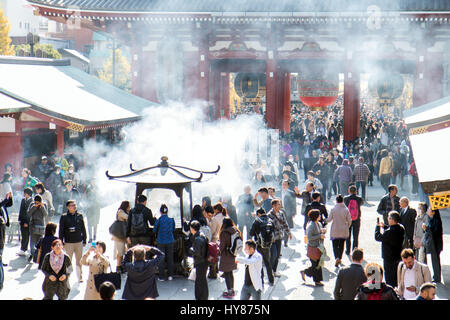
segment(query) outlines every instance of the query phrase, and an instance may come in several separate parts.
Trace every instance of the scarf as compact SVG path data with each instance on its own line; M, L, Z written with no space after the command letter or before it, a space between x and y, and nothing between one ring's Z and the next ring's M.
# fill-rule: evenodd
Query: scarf
M51 267L57 275L62 268L64 261L64 252L60 252L62 253L58 255L54 253L53 249L50 253L50 263Z

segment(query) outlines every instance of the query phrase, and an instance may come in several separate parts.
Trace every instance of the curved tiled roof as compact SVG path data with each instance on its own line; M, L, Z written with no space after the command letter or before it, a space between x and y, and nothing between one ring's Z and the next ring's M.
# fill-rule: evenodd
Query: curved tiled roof
M226 1L220 0L26 0L32 4L40 5L55 8L77 8L83 11L106 11L129 12L240 12L366 12L369 7L375 4L383 11L450 11L450 1L446 0L400 0L396 1L388 0L380 0L376 1L370 0L282 0L272 1L274 0L230 0Z

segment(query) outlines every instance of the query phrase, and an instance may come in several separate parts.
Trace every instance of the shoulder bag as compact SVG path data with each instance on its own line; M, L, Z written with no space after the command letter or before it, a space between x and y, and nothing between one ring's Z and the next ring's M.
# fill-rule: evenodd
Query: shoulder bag
M94 279L95 287L98 293L100 287L102 283L108 281L114 284L116 290L120 290L121 288L121 274L117 272L112 272L111 264L109 264L110 269L110 273L102 273L94 275Z
M127 222L125 221L119 221L117 215L116 216L116 221L113 222L109 229L109 233L114 236L120 239L124 239L126 238Z
M316 261L320 260L322 253L319 249L320 248L309 246L308 244L307 251L307 257L311 259L312 260Z

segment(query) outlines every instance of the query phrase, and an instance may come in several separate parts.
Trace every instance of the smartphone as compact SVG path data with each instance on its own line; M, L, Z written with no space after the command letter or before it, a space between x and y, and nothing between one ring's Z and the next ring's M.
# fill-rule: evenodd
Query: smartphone
M93 248L96 248L96 242L93 242L91 243Z
M377 218L377 224L381 223L380 222L380 218L378 216Z

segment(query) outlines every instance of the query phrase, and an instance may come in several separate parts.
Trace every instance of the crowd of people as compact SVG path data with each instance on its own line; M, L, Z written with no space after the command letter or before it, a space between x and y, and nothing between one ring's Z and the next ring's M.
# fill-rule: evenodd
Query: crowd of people
M310 266L300 271L300 278L312 277L315 286L324 286L322 269L327 256L324 242L329 232L336 268L340 268L335 283L334 299L434 299L436 284L441 282L440 253L443 249L442 226L439 210L431 210L426 202L420 202L418 210L410 207L408 196L398 197L399 191L415 196L419 191L417 175L404 121L382 113L362 109L360 136L353 141L342 141L343 114L339 104L322 113L313 113L301 107L293 108L290 133L281 135L279 165L264 161L244 167L249 180L234 207L230 195L221 198L205 194L201 204L194 205L190 220L185 220L182 227L185 252L193 261L190 279L195 280L194 295L197 300L209 299L208 279L218 279L220 272L225 281L223 298L235 298L237 293L233 272L241 265L245 268L244 282L240 286L240 299L261 299L266 277L268 286L273 286L276 278L280 277L279 261L296 227L294 220L300 210ZM6 230L9 225L8 208L18 202L21 244L18 254L36 262L46 277L43 284L44 299L67 299L70 291L68 280L74 266L79 282L83 282L82 266L88 266L90 270L84 299L112 299L117 285L111 282L97 283L95 276L106 272L112 263L105 255L106 243L95 239L100 207L96 199L95 180L82 181L74 169L75 163L60 157L49 159L44 155L32 174L30 170L23 168L21 178L14 176L11 165L6 164L1 189L0 257L3 252ZM121 298L131 300L154 299L158 297L157 281L172 281L177 273L177 264L174 260L177 239L174 220L165 204L161 205L158 219L148 207L146 195L138 195L134 208L129 200L121 202L110 230L113 239L117 273L128 275ZM370 262L363 268L364 253L359 241L361 218L369 196L368 188L379 182L387 193L380 199L377 211L380 216L374 231L375 240L381 242L383 266ZM433 279L426 263L427 253L432 255ZM343 252L352 259L352 265L343 268ZM409 173L412 177L411 192L407 191ZM60 214L59 226L50 220ZM297 200L301 200L301 206L297 207Z

